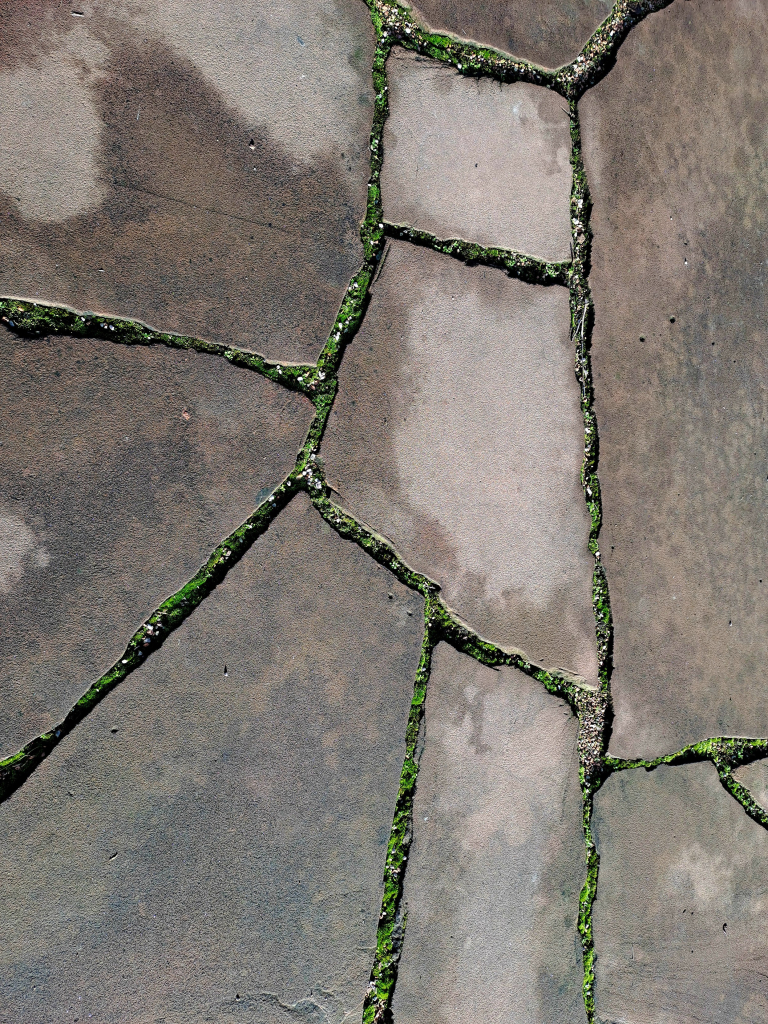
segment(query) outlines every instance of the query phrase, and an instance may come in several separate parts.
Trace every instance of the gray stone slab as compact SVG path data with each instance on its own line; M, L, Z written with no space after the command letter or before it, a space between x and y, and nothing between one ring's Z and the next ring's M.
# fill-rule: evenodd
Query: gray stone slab
M610 12L611 0L489 0L479 3L474 0L419 0L416 9L421 21L436 29L474 40L546 67L554 68L573 60L589 37Z
M212 356L157 347L127 347L109 342L56 337L23 341L3 328L0 332L0 577L0 697L4 711L0 725L0 754L11 754L36 735L56 725L87 688L114 663L143 619L196 572L221 539L243 522L269 491L291 470L312 416L310 403L255 374Z
M613 775L598 793L595 802L594 832L601 861L593 928L596 951L596 1014L600 1021L691 1024L755 1024L768 1020L768 979L764 968L768 951L768 835L723 788L711 763L645 771L641 769Z
M49 2L17 6L5 21L2 54L0 132L5 140L0 157L0 214L5 230L0 262L0 292L137 317L159 328L244 345L283 359L314 360L326 339L350 276L363 259L358 227L365 210L372 110L370 71L374 41L369 12L360 0L279 1L266 7L215 0L192 6L180 0L96 3L88 0L77 18L70 8Z
M585 876L581 794L578 780L577 723L566 703L551 696L536 682L513 669L492 670L441 644L435 652L426 705L424 743L414 809L414 838L405 881L407 924L393 1007L395 1024L455 1024L472 1021L536 1024L553 1021L584 1021L581 950L576 927L580 891Z
M749 790L753 798L768 813L768 759L762 759L741 767L734 771L734 777Z
M410 224L441 237L462 237L481 244L507 247L546 259L569 259L571 241L569 211L571 180L569 119L562 99L547 89L524 83L502 85L488 79L465 78L450 67L395 48L387 63L391 113L384 128L384 163L381 180L384 215L389 221Z
M768 735L764 663L768 640L768 532L765 527L768 444L768 349L766 345L765 235L768 158L762 126L768 97L768 12L762 3L699 0L669 6L636 26L623 45L613 71L580 102L586 165L594 204L592 289L595 302L594 364L604 522L601 547L607 571L615 624L615 725L611 747L619 755L655 756L712 735Z
M0 963L3 1021L12 1024L41 1020L124 1022L254 1021L285 1024L298 1020L337 1023L359 1017L373 959L385 854L405 748L404 737L423 627L421 598L402 587L354 545L337 539L301 495L294 501L223 582L148 662L119 686L0 809L0 911L4 923Z
M362 328L346 353L339 376L340 388L322 448L329 479L339 491L339 502L390 538L410 564L441 583L446 601L476 629L497 643L518 647L548 667L563 667L594 681L597 668L591 593L592 563L587 547L590 526L579 478L583 449L583 428L569 336L568 291L527 285L491 268L469 268L448 257L402 243L392 243Z

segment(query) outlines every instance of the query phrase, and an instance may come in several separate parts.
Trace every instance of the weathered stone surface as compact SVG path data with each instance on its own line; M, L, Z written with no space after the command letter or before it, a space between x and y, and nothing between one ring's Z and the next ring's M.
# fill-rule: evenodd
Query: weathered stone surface
M489 0L479 3L474 0L420 0L416 6L417 16L435 30L446 31L464 38L469 38L546 67L558 67L574 59L588 38L610 11L612 0Z
M383 865L404 751L404 734L421 640L422 604L356 547L332 535L303 496L297 498L199 609L142 668L121 684L0 809L0 904L4 933L0 961L3 1020L11 1024L76 1017L107 1022L166 1021L342 1022L359 1013L373 958Z
M414 808L414 838L404 886L408 917L393 1009L397 1024L462 1024L467 1021L503 1022L585 1021L581 990L583 971L576 927L580 890L585 877L581 795L578 782L577 722L565 703L551 696L536 682L512 669L491 670L441 644L435 653L426 706L425 739Z
M387 63L391 111L385 126L382 189L384 215L389 221L410 224L441 237L462 237L481 244L503 246L547 259L568 259L570 251L569 201L571 184L569 118L560 97L546 89L524 83L501 85L488 79L466 79L450 67L395 48Z
M766 978L768 887L768 833L751 819L721 785L713 765L707 763L658 769L649 774L640 769L611 776L595 799L594 831L601 862L593 929L597 955L596 980L596 1016L605 1022L641 1021L645 1024L677 1024L762 1022L768 1019L768 982Z
M322 450L330 480L339 491L341 503L391 539L409 563L441 583L447 601L476 629L497 643L519 647L548 667L564 667L593 680L596 676L595 634L591 602L591 559L587 547L589 523L579 477L583 448L583 429L569 337L568 299L566 289L537 287L510 280L500 271L481 267L469 268L448 257L402 243L391 244L363 326L345 356L339 376L340 387Z
M612 748L617 754L654 756L713 734L768 735L768 703L765 699L764 664L768 638L768 532L765 527L768 439L768 350L766 346L765 233L767 220L768 153L763 125L768 95L768 12L762 3L697 0L671 5L632 30L607 78L580 102L587 170L595 206L592 286L595 302L594 361L604 519L601 548L607 568L615 625L615 725Z
M754 799L764 810L768 811L768 759L762 759L734 770L734 777L749 790Z
M314 359L324 343L349 278L362 258L357 226L365 210L372 103L370 75L374 39L367 10L359 0L321 0L310 5L288 0L267 6L212 0L192 8L180 1L87 3L80 16L48 0L18 5L5 20L0 87L4 100L0 114L0 210L4 239L0 252L0 292L137 317L160 328L239 344L287 359Z
M291 470L311 418L311 404L247 370L236 369L223 359L163 348L126 347L104 341L76 340L67 337L20 340L3 328L0 334L0 473L3 483L0 512L0 695L4 712L0 726L0 754L9 755L34 736L56 724L94 680L116 660L143 618L194 574L220 540L240 524L268 492Z

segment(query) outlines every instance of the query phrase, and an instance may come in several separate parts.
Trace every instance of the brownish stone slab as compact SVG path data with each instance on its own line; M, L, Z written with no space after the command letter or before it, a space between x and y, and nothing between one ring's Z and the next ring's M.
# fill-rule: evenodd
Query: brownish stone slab
M348 1020L359 1014L373 959L385 853L404 753L404 736L423 629L421 599L401 586L354 545L337 539L302 496L297 498L207 600L145 665L121 684L0 809L1 906L4 924L0 977L5 1023L78 1018L111 1022L265 1021Z
M523 83L502 85L489 79L466 79L450 67L395 48L387 63L391 111L384 130L384 162L381 181L384 216L391 222L406 223L442 237L461 237L488 246L501 246L551 260L569 259L571 242L569 212L571 182L569 118L562 99L545 88Z
M222 359L159 347L145 348L61 337L21 340L3 328L0 334L0 475L4 483L0 500L0 696L4 710L0 732L0 752L5 756L58 722L94 680L117 659L142 619L194 574L220 540L245 520L264 496L291 470L312 416L308 401Z
M768 95L768 14L763 4L697 0L672 5L636 26L621 49L614 71L580 102L587 170L595 206L592 286L595 302L594 362L604 520L601 547L608 574L615 625L615 727L611 745L616 754L654 756L714 734L768 735L764 663L768 640L768 532L765 527L768 440L765 257L767 162L762 127Z
M609 13L612 6L610 0L487 0L481 3L471 0L419 0L416 9L422 20L432 28L475 40L545 67L554 68L573 60L589 37Z
M311 5L285 0L264 9L217 0L192 7L179 1L88 3L77 18L69 7L47 2L17 5L6 20L2 57L0 130L5 140L0 158L0 292L136 317L162 329L235 343L284 359L314 360L326 339L349 278L363 258L357 228L365 210L372 103L370 75L374 38L367 8L358 0L325 0Z
M409 563L441 584L446 600L476 629L496 643L521 648L533 659L596 679L595 633L591 602L591 559L587 547L589 523L579 478L583 447L583 430L570 341L567 290L525 285L492 268L469 268L448 257L401 243L391 244L362 329L346 353L339 376L340 388L322 448L329 478L339 492L339 502L391 539Z
M768 835L723 788L711 763L661 768L649 774L642 769L612 775L595 799L594 831L601 860L593 929L596 951L596 1017L605 1022L641 1021L645 1024L699 1024L743 1024L768 1020L766 912L768 908Z
M491 670L442 644L435 652L425 711L425 736L414 809L414 838L405 881L407 924L393 1007L396 1024L459 1024L466 1021L517 1022L584 1021L581 950L576 927L580 890L585 877L581 795L578 782L577 723L566 703L548 695L541 685L513 669Z

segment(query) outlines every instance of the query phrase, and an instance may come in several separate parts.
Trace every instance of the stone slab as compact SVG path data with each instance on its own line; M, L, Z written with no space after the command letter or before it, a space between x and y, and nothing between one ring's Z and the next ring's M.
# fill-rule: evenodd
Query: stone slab
M1 1019L8 1024L44 1020L119 1022L259 1021L268 1024L358 1019L373 960L385 855L405 748L405 731L423 629L422 602L352 544L339 540L300 495L166 644L98 706L0 810L0 911L4 920L0 963Z
M60 337L21 340L2 327L0 335L0 471L3 483L0 511L0 695L4 712L0 726L0 754L11 754L36 735L58 723L87 688L114 663L143 619L196 572L221 539L243 522L269 491L292 469L313 413L309 402L244 369L235 369L224 359L161 347L128 347L108 342Z
M320 0L312 5L286 0L265 7L214 0L192 7L180 1L86 3L79 12L49 1L14 8L2 53L0 132L5 140L0 158L0 217L4 238L0 259L0 292L139 318L160 329L238 344L280 359L313 360L324 345L349 279L363 259L358 225L365 212L372 105L370 74L374 42L369 13L360 0Z
M768 759L762 759L743 766L733 772L734 777L749 790L753 798L768 813Z
M600 1021L691 1024L757 1024L768 1019L768 981L766 977L768 894L768 835L723 788L711 763L645 770L641 769L612 775L595 798L594 834L601 860L593 927L596 952L596 1015Z
M534 660L596 680L597 665L591 595L592 563L588 550L589 522L579 477L583 450L583 428L569 336L568 294L564 288L525 285L494 269L466 266L448 257L402 243L391 243L363 327L347 351L339 375L340 387L322 450L330 482L339 490L339 502L391 539L408 563L440 582L446 601L478 631L501 645L520 647Z
M594 203L592 289L596 308L593 349L604 521L601 547L608 575L615 626L615 723L611 749L620 755L653 757L712 735L768 736L764 663L768 640L768 532L765 528L768 444L768 350L766 346L765 233L767 224L768 152L762 127L768 96L768 12L762 3L697 0L673 4L636 25L622 47L614 70L580 102L586 166Z
M573 60L589 37L610 12L611 0L487 0L481 4L473 0L419 0L416 9L418 19L434 29L470 39L546 67L555 68Z
M462 1024L467 1021L512 1024L586 1020L582 996L583 967L576 925L580 891L585 874L581 795L578 781L577 722L566 704L548 694L539 684L513 669L491 670L442 644L435 652L426 705L424 741L414 809L414 837L405 882L407 924L393 1007L396 1024Z
M387 63L391 112L384 130L384 162L381 180L384 215L390 222L410 224L444 238L460 237L488 246L501 246L550 260L569 259L571 241L569 211L571 181L569 120L563 100L545 88L524 83L501 84L487 79L465 78L451 68L395 47Z

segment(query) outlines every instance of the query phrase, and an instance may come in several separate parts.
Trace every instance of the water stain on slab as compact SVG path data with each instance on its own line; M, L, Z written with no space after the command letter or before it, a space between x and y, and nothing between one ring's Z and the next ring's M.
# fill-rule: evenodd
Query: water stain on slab
M76 1017L107 1022L166 1021L340 1022L359 1014L374 954L384 861L405 747L404 738L423 626L422 599L401 586L354 545L333 535L303 496L298 496L221 584L151 659L108 696L0 809L0 906L4 922L0 980L7 1024Z
M768 534L764 524L768 491L768 350L766 346L765 236L768 159L764 130L768 88L768 13L763 4L691 0L652 15L630 33L609 76L580 102L586 166L594 203L592 289L596 306L593 348L604 524L601 547L608 574L615 623L614 728L611 749L622 756L656 756L711 735L768 735L763 662L768 641Z
M492 670L441 644L435 652L426 703L424 742L414 809L413 842L405 879L406 931L393 1007L397 1024L459 1024L468 1020L528 1024L557 1020L584 1021L581 952L576 932L580 888L585 878L581 795L578 782L577 723L566 703L551 696L536 682L513 669Z
M768 1020L768 980L764 971L768 946L765 923L768 910L768 835L721 786L715 769L710 763L660 768L648 774L642 769L612 775L595 797L594 831L600 859L600 874L593 923L596 952L596 1010L599 1020L667 1024L671 1019L680 1024L752 1022Z
M419 0L415 12L420 21L437 31L447 32L462 38L468 38L545 67L556 68L574 59L591 34L611 11L611 0L489 0L479 3L474 0Z
M313 360L323 346L347 284L363 255L357 232L365 210L372 100L368 73L374 44L368 11L355 0L327 0L310 8L287 0L262 13L222 2L189 9L178 4L110 4L86 9L82 18L53 3L30 20L23 8L10 17L23 44L0 76L4 98L0 124L5 143L0 160L0 217L4 238L0 262L0 292L140 318L158 328L236 344L284 359Z
M347 351L339 375L339 391L322 449L330 482L338 489L340 503L391 539L408 563L439 582L447 602L480 633L499 644L518 647L548 667L562 667L594 681L597 669L591 594L592 565L587 546L589 523L579 478L583 447L583 428L570 344L567 290L525 285L492 268L468 268L449 257L402 243L391 243L361 331Z
M161 347L127 347L103 341L59 337L21 340L3 328L0 334L0 396L0 473L4 482L0 508L0 638L3 650L0 690L5 711L0 728L0 750L5 756L57 723L88 687L118 658L143 618L194 574L220 540L244 521L260 501L292 468L313 413L308 401L219 358Z
M569 203L571 183L569 119L562 100L549 90L524 83L501 85L488 79L465 78L449 67L396 48L387 63L391 112L384 129L384 162L381 181L384 215L390 222L407 223L442 237L462 237L481 244L507 247L546 259L569 259L570 247Z

